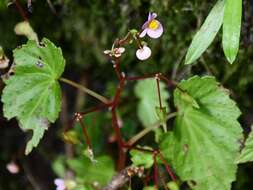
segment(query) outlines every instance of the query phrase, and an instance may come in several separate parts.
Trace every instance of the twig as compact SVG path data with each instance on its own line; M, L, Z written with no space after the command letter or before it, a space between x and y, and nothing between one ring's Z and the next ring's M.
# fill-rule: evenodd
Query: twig
M90 95L104 103L107 104L110 102L107 98L87 88L75 82L65 78L60 78L59 80L76 88L77 88L82 91Z
M116 190L122 187L127 183L130 181L131 177L138 175L140 178L143 175L144 169L145 168L141 167L130 166L118 172L111 180L107 185L107 186L102 189L103 190Z
M161 121L157 122L152 125L151 126L144 129L137 134L133 137L126 143L128 146L132 146L133 145L144 136L151 131L160 126L160 122ZM172 112L174 113L170 113L167 117L166 120L168 120L176 116L177 114L177 112Z

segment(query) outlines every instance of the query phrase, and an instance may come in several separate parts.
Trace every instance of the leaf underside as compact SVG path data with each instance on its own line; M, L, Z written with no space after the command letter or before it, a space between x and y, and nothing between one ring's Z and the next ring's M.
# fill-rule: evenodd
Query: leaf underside
M223 0L218 0L218 1L210 12L206 19L204 23L194 37L188 50L186 56L185 60L185 64L190 64L197 60L202 54L209 46L211 44L219 30L222 24L223 20L224 9L225 5L225 1Z
M242 10L242 0L227 0L226 2L224 15L223 26L223 33L222 40L223 48L225 55L227 59L231 64L234 62L238 52L239 47L240 35L241 28Z
M21 47L14 50L15 74L5 81L6 85L3 91L2 97L4 116L8 119L16 117L20 123L20 127L24 130L33 130L33 136L29 142L26 151L26 155L31 151L33 147L37 146L45 131L48 128L49 122L53 122L57 119L61 105L61 91L60 86L57 80L61 75L65 66L65 62L60 49L56 47L53 43L46 39L43 39L39 45L34 41L29 41Z
M175 120L174 125L173 132L169 132L162 143L161 148L166 157L182 180L189 183L192 189L199 190L230 190L232 181L234 181L237 168L235 161L239 153L240 140L242 137L242 130L237 120L241 112L237 107L234 101L230 99L226 90L220 86L212 76L201 77L195 76L186 81L182 81L179 85L185 92L176 89L174 92L174 101L179 113ZM186 93L196 101L187 101L190 99L184 99Z
M156 107L159 107L159 102L157 86L156 81L155 79L144 79L146 80L138 81L138 82L135 87L135 93L139 100L137 111L138 116L140 120L145 127L148 127L153 124L160 120L159 119L156 112ZM167 108L167 113L168 111L168 106L167 99L169 98L169 94L165 87L165 84L162 82L160 82L160 86L161 100L163 106Z

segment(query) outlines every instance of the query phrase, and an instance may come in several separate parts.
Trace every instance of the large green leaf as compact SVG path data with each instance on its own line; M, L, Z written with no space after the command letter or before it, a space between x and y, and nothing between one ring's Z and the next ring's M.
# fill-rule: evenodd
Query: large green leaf
M252 162L253 160L253 127L252 125L252 129L245 143L245 147L243 148L241 153L237 161L237 163L239 163Z
M147 80L138 81L138 82L135 87L135 93L136 95L140 100L138 104L138 116L140 120L145 127L147 127L153 124L159 120L158 116L156 112L156 107L159 107L159 102L157 86L156 81L155 79L145 79ZM169 96L168 90L167 92L166 90L164 82L160 82L160 89L162 105L167 108L167 113L168 111L168 105L167 100Z
M241 26L242 12L242 0L227 0L226 2L224 15L223 26L223 35L222 39L223 49L226 57L228 61L232 64L234 61L237 55L239 47L240 35Z
M33 130L33 136L26 149L26 155L30 152L34 146L38 144L48 126L48 122L53 122L57 119L61 106L61 91L60 86L57 80L61 75L64 69L65 63L61 50L54 45L53 43L46 39L43 39L39 45L34 41L29 41L20 48L14 49L15 74L5 81L6 85L3 91L2 97L4 116L9 119L16 117L20 123L20 127L24 130Z
M218 1L213 8L207 17L204 23L194 37L188 50L186 55L185 64L190 64L197 60L202 54L209 46L211 44L219 30L222 24L224 11L225 1L226 0L218 0Z
M217 83L214 77L201 77L195 76L186 81L182 81L179 85L182 90L176 89L174 92L174 101L179 113L174 123L173 132L168 133L160 147L164 154L182 180L187 181L191 184L193 189L200 190L230 190L231 182L235 180L235 175L237 167L235 160L239 153L240 139L243 138L242 134L242 130L237 120L240 114L240 111L233 100L230 99L227 91ZM189 98L185 98L186 94L195 100L189 102Z

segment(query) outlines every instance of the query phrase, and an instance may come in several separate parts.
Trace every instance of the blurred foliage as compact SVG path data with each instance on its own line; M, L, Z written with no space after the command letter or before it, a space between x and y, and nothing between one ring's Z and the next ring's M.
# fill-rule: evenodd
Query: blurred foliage
M124 36L128 30L134 28L139 29L146 18L149 11L157 12L159 20L163 23L165 32L162 38L148 42L152 52L152 58L143 63L137 60L133 49L127 48L127 53L123 53L122 68L128 76L139 76L150 73L163 72L167 77L179 80L197 74L201 75L212 74L227 88L231 90L231 94L243 113L241 121L247 132L253 121L253 104L252 100L253 92L253 66L251 62L253 55L252 43L253 39L253 19L251 15L253 8L252 2L244 0L244 9L241 44L238 58L233 65L228 64L223 54L221 46L221 34L195 65L185 66L183 64L185 54L194 35L216 1L190 0L131 0L127 1L111 0L102 1L92 0L52 0L53 10L45 0L32 0L33 13L26 12L30 23L40 40L45 36L62 48L66 63L65 76L76 81L84 80L86 85L94 90L105 94L109 97L114 93L117 86L116 78L111 63L103 54L103 50L110 48L115 38ZM85 172L93 166L85 167L84 164L92 163L81 153L87 148L81 134L81 130L77 123L74 128L83 143L78 145L75 149L62 141L62 131L72 117L75 111L81 111L97 104L95 100L89 97L83 96L80 104L76 91L72 88L63 85L64 92L63 96L67 97L65 103L68 109L61 117L59 121L49 130L39 147L29 158L25 158L22 153L26 136L18 129L16 121L7 122L1 117L0 171L1 169L0 189L8 190L31 189L38 187L47 187L43 189L54 189L53 179L62 175L66 168L68 175L72 176L81 172L72 166L68 160L76 160L82 167L81 171ZM115 157L115 140L111 128L111 116L105 109L103 112L84 118L94 147L95 159L104 158L106 167L102 170L108 171L108 176L113 174L113 163L111 159ZM0 44L8 57L12 60L12 50L26 42L26 37L14 35L14 26L23 20L14 3L7 5L8 0L0 0ZM143 128L136 114L138 98L134 95L134 83L129 83L122 95L122 100L118 113L123 123L123 136L127 139ZM247 190L253 187L252 176L252 164L241 164L239 168L238 177L233 186L233 190ZM22 169L18 175L10 174L6 169L5 165L15 159ZM150 140L154 135L148 135L141 141L151 146ZM34 170L32 163L45 163L49 167L39 164ZM26 0L20 0L21 6L26 9ZM63 160L56 165L53 160ZM105 154L111 157L100 157ZM1 70L1 74L7 71ZM108 179L101 179L103 182ZM61 154L65 156L59 158Z

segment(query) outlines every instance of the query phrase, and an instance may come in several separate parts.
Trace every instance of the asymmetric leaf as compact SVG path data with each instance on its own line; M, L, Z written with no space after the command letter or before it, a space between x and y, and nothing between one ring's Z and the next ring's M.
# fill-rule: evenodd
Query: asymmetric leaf
M226 57L228 61L232 64L234 61L237 55L239 47L240 35L241 26L242 12L242 0L227 0L226 2L224 14L223 27L223 35L222 39L223 49Z
M218 1L213 8L206 19L204 23L194 37L188 50L186 55L185 64L190 64L197 60L202 54L209 46L211 44L219 30L222 24L224 11L225 1L226 0L218 0Z
M253 127L252 125L252 129L245 143L245 147L243 148L238 160L237 159L237 163L239 163L252 162L253 160Z
M143 167L148 168L152 167L152 166L154 162L153 158L153 154L148 152L141 151L133 149L133 150L130 151L131 159L131 160L135 166L145 166Z
M53 43L46 39L43 39L39 45L34 41L29 41L21 47L14 50L15 74L5 81L6 85L3 91L2 100L4 104L3 108L5 118L10 119L16 117L20 123L20 127L24 130L33 130L33 133L38 137L32 139L28 144L26 151L26 155L31 151L32 147L37 145L48 125L48 121L53 122L57 119L61 106L61 91L60 86L57 80L61 75L64 70L65 62L60 49L56 47Z
M145 79L147 80L138 81L138 82L135 87L135 93L136 95L140 100L138 104L138 116L140 120L145 127L147 127L159 121L159 119L156 112L156 107L160 106L159 105L159 101L157 87L156 80L154 79ZM169 94L166 90L164 82L160 82L160 89L162 105L167 108L167 113L168 111L168 106L167 99L169 98Z
M173 132L169 132L160 146L164 154L182 180L187 181L191 184L193 190L230 190L232 181L234 181L237 167L235 161L239 153L240 140L242 137L242 130L237 120L241 112L237 107L234 101L230 99L227 91L217 83L214 77L200 77L196 76L179 83L180 89L174 90L174 101L179 113L175 120L174 125ZM189 98L185 99L185 93L195 101L189 101Z

